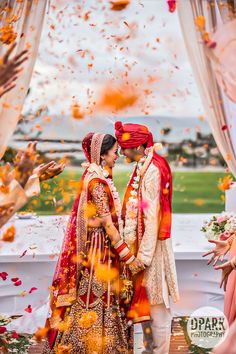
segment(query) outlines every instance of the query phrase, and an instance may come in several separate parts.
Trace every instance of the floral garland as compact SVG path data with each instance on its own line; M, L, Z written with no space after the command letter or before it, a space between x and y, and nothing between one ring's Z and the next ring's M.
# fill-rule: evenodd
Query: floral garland
M129 245L133 245L136 239L136 233L138 218L138 192L140 177L140 172L143 165L145 161L147 156L145 156L141 158L137 164L136 172L136 176L134 177L134 181L131 185L133 189L130 194L131 194L127 202L126 207L125 225L124 230L124 238L125 242Z

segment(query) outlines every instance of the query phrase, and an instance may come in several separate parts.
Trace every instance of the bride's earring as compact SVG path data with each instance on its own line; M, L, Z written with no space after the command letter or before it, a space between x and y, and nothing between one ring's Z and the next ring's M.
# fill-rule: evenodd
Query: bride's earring
M103 166L101 167L105 167L106 166L106 162L105 159L102 159L101 165Z
M102 158L101 165L104 177L107 178L109 176L109 172L105 169L105 167L107 164L105 160L105 159Z

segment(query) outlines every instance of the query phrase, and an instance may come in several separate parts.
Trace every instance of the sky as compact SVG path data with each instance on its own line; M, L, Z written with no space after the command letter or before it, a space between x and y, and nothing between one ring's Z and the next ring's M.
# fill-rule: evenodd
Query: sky
M100 101L104 91L109 91L110 87L119 87L128 82L128 87L138 93L138 100L135 105L116 113L108 111L95 112L94 115L119 116L150 115L178 117L202 117L204 113L185 48L179 24L177 11L170 14L165 0L154 0L132 1L123 11L112 11L109 1L88 0L84 1L51 0L45 19L38 56L30 86L30 93L27 98L24 107L24 112L35 111L42 106L47 106L50 114L60 114L71 115L71 105L77 103L84 112L90 112L94 102Z

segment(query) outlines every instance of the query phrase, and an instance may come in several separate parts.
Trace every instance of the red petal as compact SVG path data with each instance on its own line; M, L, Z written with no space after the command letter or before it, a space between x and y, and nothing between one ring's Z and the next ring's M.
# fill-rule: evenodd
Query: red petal
M20 279L16 277L17 278L11 278L11 281L14 282L18 281Z
M2 272L1 271L0 276L2 279L3 280L5 281L7 279L8 273L4 272Z
M221 129L222 129L222 131L229 129L228 128L228 126L227 125L223 125Z
M24 257L27 252L27 250L25 250L19 258L20 258Z
M6 332L7 331L6 327L2 326L0 326L0 334L2 334Z
M31 292L35 291L39 289L35 287L32 287L29 292L29 293L33 293Z
M173 13L176 9L176 0L168 0L167 3L169 8L169 12Z
M18 339L19 337L18 333L14 331L13 333L12 331L12 338Z
M32 311L31 305L27 305L29 306L25 309L26 312L31 313Z
M21 282L23 281L19 280L15 282L14 285L15 286L19 286L23 283Z

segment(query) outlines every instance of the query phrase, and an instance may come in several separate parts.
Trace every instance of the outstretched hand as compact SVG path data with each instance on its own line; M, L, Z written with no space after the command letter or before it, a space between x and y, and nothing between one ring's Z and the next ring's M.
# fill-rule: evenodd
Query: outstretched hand
M203 254L202 256L205 257L212 254L212 257L209 259L207 264L209 265L213 261L214 261L213 264L214 267L219 259L222 261L226 253L229 251L230 247L227 241L208 240L208 242L215 244L215 248Z
M15 87L15 82L18 77L17 75L20 73L21 69L20 66L29 58L25 55L29 52L26 50L22 51L11 59L9 59L10 56L16 45L16 43L14 43L8 50L1 60L0 69L0 97L1 97Z
M34 143L29 143L25 151L20 150L17 154L14 162L15 166L15 179L20 183L23 188L31 175L32 175L34 167L37 161L39 156L38 156L36 148L37 142L32 142Z
M62 164L57 164L53 161L50 162L46 164L42 164L35 168L33 172L37 174L41 182L42 181L43 181L53 178L63 172L64 168L65 168L65 164L61 163Z
M0 178L1 184L0 191L4 191L5 188L7 191L7 188L11 182L14 178L14 174L11 167L9 163L7 163L3 166L0 166Z
M230 261L228 261L220 265L215 267L216 270L222 269L222 275L220 285L220 289L224 284L224 291L226 291L227 284L228 280L228 278L233 269L233 268Z

